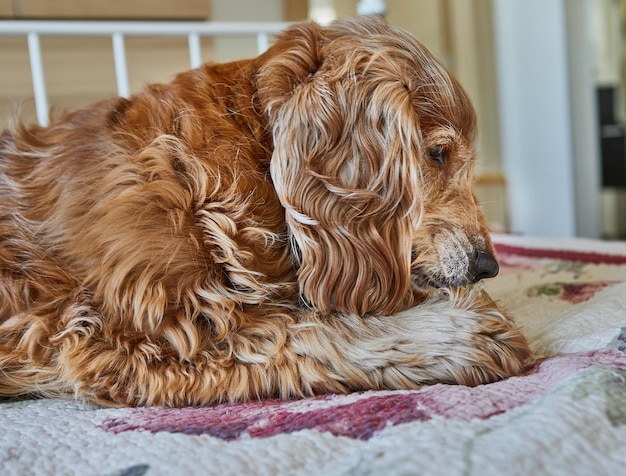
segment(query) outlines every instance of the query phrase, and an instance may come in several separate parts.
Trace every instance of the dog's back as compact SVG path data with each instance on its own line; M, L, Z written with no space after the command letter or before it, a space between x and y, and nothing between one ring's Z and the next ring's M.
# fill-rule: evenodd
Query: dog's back
M2 133L0 141L0 335L0 392L9 394L34 385L46 391L47 374L31 375L17 362L54 362L54 336L86 333L93 325L106 334L149 332L155 339L172 339L184 354L193 355L216 327L221 335L239 324L232 306L258 305L267 300L297 299L292 259L286 250L284 213L269 179L270 148L267 131L249 102L249 78L243 77L247 62L236 65L214 65L181 74L169 85L154 85L132 98L107 100L54 119L48 128L20 124ZM179 312L186 315L183 329L164 336ZM200 313L210 316L210 320L191 325Z

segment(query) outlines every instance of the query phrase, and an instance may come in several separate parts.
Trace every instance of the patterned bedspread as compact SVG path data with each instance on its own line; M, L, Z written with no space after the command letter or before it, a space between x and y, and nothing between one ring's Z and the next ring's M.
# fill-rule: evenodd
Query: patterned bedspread
M83 475L222 475L273 474L490 475L618 475L626 470L626 244L575 240L568 241L536 240L500 236L496 238L501 274L484 285L494 298L515 315L531 344L536 360L524 376L474 388L438 384L416 391L370 392L347 395L331 395L297 401L268 401L203 408L165 409L101 409L59 400L20 400L0 403L0 474Z

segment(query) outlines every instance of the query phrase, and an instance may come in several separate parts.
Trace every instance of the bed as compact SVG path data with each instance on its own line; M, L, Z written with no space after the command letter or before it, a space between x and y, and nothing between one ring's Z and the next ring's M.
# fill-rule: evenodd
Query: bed
M0 403L0 466L3 474L61 475L65 474L138 476L142 475L341 474L499 475L504 474L560 474L581 475L622 474L626 461L626 243L574 240L533 239L502 235L495 237L502 273L483 286L517 318L534 351L533 362L522 376L474 388L438 384L413 391L366 392L289 401L266 401L195 408L170 409L158 408L114 409L90 407L77 402L49 399L19 399Z
M473 388L438 384L415 391L369 392L286 401L266 401L195 408L170 409L160 408L115 409L90 407L76 402L50 399L21 399L0 403L0 465L3 474L80 475L132 475L349 474L493 475L510 474L622 474L626 459L626 244L579 240L541 240L508 236L495 236L501 268L500 276L485 284L486 289L519 320L534 352L534 361L523 376Z
M499 475L504 474L622 474L626 462L626 243L585 240L560 240L498 235L494 237L501 268L500 276L483 284L489 293L515 316L532 346L533 360L524 375L480 387L435 385L412 391L365 392L288 401L265 401L179 409L151 408L98 408L77 402L51 399L16 399L0 401L0 473L7 475L140 475L341 474ZM38 33L29 34L34 72L37 76ZM40 123L47 122L45 104L38 108ZM122 94L124 90L123 64L118 66ZM197 41L190 31L191 60ZM116 41L123 59L123 36Z

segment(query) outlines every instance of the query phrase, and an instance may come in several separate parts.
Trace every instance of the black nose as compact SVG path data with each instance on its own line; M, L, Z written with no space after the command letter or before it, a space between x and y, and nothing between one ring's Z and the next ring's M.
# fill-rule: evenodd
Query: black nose
M474 260L470 267L470 276L473 282L477 282L485 278L490 278L496 276L499 271L499 266L494 256L487 252L482 250L477 252Z

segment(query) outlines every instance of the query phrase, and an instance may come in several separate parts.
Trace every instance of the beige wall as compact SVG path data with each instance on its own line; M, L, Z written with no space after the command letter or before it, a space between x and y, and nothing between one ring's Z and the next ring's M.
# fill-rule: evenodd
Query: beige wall
M0 18L3 17L13 17L14 15L13 4L13 0L0 0Z
M264 0L260 1L238 0L213 0L212 19L220 21L281 21L285 19L285 15L283 9L283 2L280 0ZM258 53L256 40L252 38L218 38L214 40L215 47L213 60L218 61L229 61L238 58L255 57Z
M412 33L424 43L437 55L441 58L445 58L444 43L444 37L442 33L442 22L443 6L447 0L386 0L388 8L386 18L390 23ZM335 0L335 7L338 17L346 17L355 16L358 0Z

